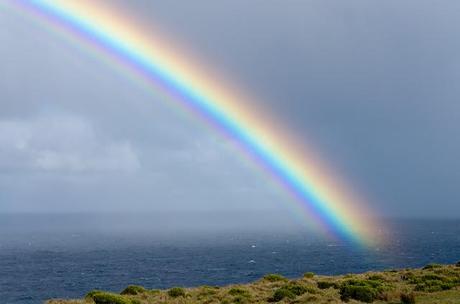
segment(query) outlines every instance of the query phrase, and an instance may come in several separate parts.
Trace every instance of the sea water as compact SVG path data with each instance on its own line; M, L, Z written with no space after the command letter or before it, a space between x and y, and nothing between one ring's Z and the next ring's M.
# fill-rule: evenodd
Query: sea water
M251 229L229 230L175 231L173 226L160 232L141 229L130 231L124 227L106 229L94 226L83 214L69 217L56 215L2 215L0 221L0 303L28 304L41 303L48 298L80 298L93 288L118 292L131 283L149 288L167 288L175 286L221 285L254 281L268 273L279 273L288 277L298 277L307 272L322 274L342 274L394 268L419 267L432 262L453 263L460 260L460 220L412 220L404 219L388 221L387 245L370 248L361 248L315 236L300 229Z

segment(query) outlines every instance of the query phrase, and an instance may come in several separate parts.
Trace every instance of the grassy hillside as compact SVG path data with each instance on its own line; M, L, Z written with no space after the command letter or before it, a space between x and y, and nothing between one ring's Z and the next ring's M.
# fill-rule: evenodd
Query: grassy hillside
M371 272L360 274L351 274L339 276L323 276L307 273L300 279L288 279L280 275L270 274L255 282L242 285L231 285L223 287L205 286L193 288L185 288L177 287L166 290L148 290L138 286L129 286L119 294L100 291L90 291L84 299L78 300L49 300L46 304L87 304L91 303L102 304L134 304L167 303L181 304L192 303L219 303L223 304L240 303L357 303L365 302L370 303L438 303L443 304L460 303L460 262L455 265L448 265L430 264L421 269L390 270L381 272Z

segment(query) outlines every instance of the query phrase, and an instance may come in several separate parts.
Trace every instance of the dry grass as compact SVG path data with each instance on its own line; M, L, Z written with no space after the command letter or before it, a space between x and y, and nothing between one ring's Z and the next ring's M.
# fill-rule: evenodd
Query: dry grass
M354 299L362 295L372 296L371 301L375 303L401 303L400 297L402 293L415 293L416 303L428 304L441 303L451 304L456 303L460 304L460 267L453 265L443 265L434 267L426 267L422 269L408 269L345 275L341 276L329 276L309 275L299 279L288 280L278 276L268 276L250 284L219 287L205 286L194 288L185 289L185 295L175 295L167 290L147 290L136 295L123 295L122 300L134 304L190 304L194 303L215 304L225 304L238 303L242 304L255 303L322 303L326 304L343 303L341 299L346 292L352 297L348 299L348 303L362 303ZM46 304L95 304L91 297L81 300L50 300ZM331 287L326 284L319 284L324 289L318 288L318 282L329 282ZM354 293L354 287L358 285L359 292ZM112 304L112 302L99 302L106 304Z

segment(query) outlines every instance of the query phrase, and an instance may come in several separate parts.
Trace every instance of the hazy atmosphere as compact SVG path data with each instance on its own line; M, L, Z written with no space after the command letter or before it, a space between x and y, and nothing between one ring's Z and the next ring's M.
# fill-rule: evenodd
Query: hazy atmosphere
M277 114L277 123L287 125L294 134L321 154L333 172L337 172L357 192L363 195L381 217L458 217L460 213L460 172L458 131L460 127L459 79L460 63L460 42L458 35L460 5L459 1L443 1L443 7L432 1L210 1L131 1L125 11L154 28L158 27L217 73L221 73L236 86L256 97L254 101ZM249 162L224 138L192 116L175 110L160 96L151 96L122 74L52 33L35 21L0 5L0 213L130 212L191 211L279 212L279 219L291 220L285 194L253 164ZM125 2L114 1L114 5L122 6Z

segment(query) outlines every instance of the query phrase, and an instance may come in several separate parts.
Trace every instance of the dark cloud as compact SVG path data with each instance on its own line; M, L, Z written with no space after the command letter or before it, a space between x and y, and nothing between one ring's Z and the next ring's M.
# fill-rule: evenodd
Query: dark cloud
M90 123L78 117L54 113L40 116L35 118L20 120L0 120L0 155L4 158L0 158L0 167L12 170L35 171L42 171L47 172L51 171L71 173L80 173L130 171L138 170L141 166L136 152L128 141L120 142L107 141L103 137L98 136Z

